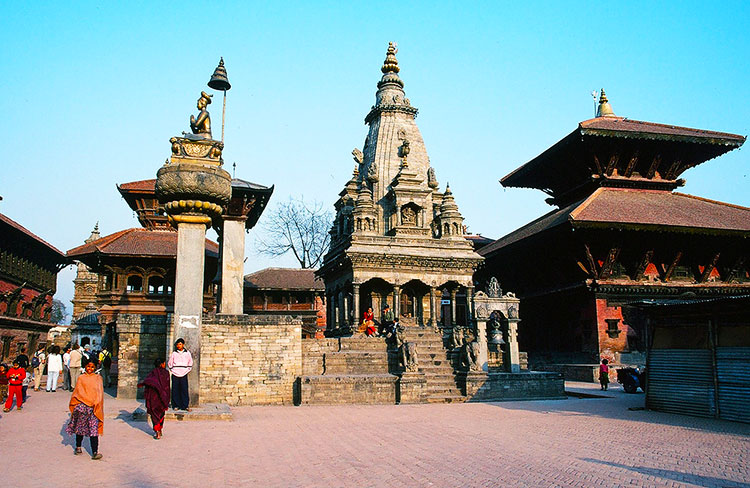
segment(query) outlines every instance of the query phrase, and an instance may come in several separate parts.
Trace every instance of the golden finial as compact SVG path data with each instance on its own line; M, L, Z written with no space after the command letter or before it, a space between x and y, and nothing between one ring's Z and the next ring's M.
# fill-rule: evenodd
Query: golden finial
M612 117L616 116L608 100L605 92L603 87L600 92L599 106L597 112L597 117Z
M395 43L389 41L389 44L386 55L386 58L383 65L381 69L382 73L388 73L390 72L397 73L401 70L398 66L398 62L395 55L398 51Z

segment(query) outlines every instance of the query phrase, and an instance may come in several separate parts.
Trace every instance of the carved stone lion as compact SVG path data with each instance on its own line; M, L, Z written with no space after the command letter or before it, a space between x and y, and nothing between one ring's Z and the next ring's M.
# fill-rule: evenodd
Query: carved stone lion
M400 349L402 366L404 367L407 372L416 372L418 369L418 356L417 347L416 343L410 342L406 342L401 345Z
M480 350L479 345L476 341L465 344L462 349L461 364L463 367L467 367L469 371L475 372L481 370L481 366L479 363L479 354Z

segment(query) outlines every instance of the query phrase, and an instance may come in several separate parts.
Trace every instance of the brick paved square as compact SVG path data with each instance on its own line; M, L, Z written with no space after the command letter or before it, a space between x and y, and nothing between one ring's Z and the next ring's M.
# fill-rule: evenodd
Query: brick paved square
M556 401L383 406L363 405L288 407L234 407L234 421L167 422L163 440L153 441L148 423L130 421L130 414L139 403L105 397L106 422L100 449L105 458L94 462L87 456L73 456L73 440L62 431L67 418L68 393L33 392L23 412L12 411L0 417L2 487L77 487L91 485L113 487L221 486L306 487L454 487L458 486L571 487L606 486L651 487L750 487L750 425L629 409L643 405L643 394L629 395L615 387L602 398L572 398ZM599 394L597 386L586 384L567 385L570 390Z

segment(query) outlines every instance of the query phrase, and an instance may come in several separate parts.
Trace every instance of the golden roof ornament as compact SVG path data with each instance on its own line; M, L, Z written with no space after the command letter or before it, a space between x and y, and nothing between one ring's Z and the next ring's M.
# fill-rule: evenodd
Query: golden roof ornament
M395 55L398 51L396 46L393 42L389 42L389 44L386 55L386 58L382 67L381 72L385 74L391 72L397 73L401 70L398 66L398 62Z
M611 106L608 101L606 94L603 87L600 92L599 106L597 112L597 117L614 117L616 116Z
M405 85L398 75L400 70L396 56L397 51L396 44L390 41L389 44L383 66L380 68L383 75L380 82L378 84L378 89L389 83L396 84L402 88Z

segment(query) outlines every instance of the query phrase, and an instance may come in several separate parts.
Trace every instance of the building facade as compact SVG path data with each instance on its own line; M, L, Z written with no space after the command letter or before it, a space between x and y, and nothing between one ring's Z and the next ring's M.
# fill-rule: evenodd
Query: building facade
M27 351L36 350L37 345L47 342L47 332L56 325L50 321L52 309L52 300L56 290L57 273L68 263L63 253L27 229L5 215L0 213L0 284L0 361L6 362L16 357L22 348Z
M302 338L322 338L326 327L325 289L322 280L315 277L315 269L267 268L246 275L244 279L244 313L250 315L289 315L296 319L302 320Z
M750 235L750 209L676 192L685 183L681 176L686 170L741 146L746 139L739 135L639 121L616 116L602 91L597 118L581 122L572 133L500 181L506 187L537 188L547 193L554 210L478 251L487 259L483 273L494 274L520 298L524 320L520 337L521 347L529 352L530 362L597 363L601 357L623 362L644 360L647 332L623 310L622 304L647 298L672 298L683 295L699 298L747 294L750 289L748 242Z

